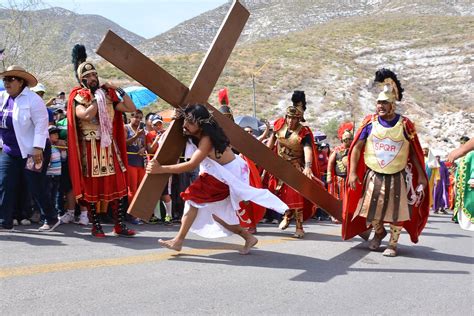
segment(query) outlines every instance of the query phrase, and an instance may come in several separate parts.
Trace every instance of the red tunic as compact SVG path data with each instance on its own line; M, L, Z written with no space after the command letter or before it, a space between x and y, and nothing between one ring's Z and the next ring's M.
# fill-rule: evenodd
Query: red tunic
M240 223L242 227L251 227L255 228L260 221L264 217L266 210L265 208L252 202L245 201L240 203L241 210L239 212L239 217ZM262 182L259 170L258 169L253 161L242 155L242 157L246 162L249 168L249 181L250 186L257 188L262 188Z
M183 192L180 195L183 200L190 200L196 203L201 204L215 202L223 200L229 196L229 187L211 175L203 173ZM257 223L262 219L265 213L266 209L260 205L250 202L242 201L240 204L241 210L238 211L240 223L242 227L256 227ZM250 186L257 188L262 188L260 177L257 169L254 163L245 157L244 157L250 170Z
M331 182L328 186L328 191L336 198L340 200L343 200L345 193L345 178L344 178L337 176L336 171L336 165L337 161L335 161L330 171L331 177ZM344 151L345 149L344 145L341 145L334 148L334 152L337 154L340 151Z
M314 216L316 210L316 206L292 188L284 183L280 190L276 191L276 188L279 180L272 175L268 182L268 189L276 195L290 207L294 209L299 208L303 208L303 218L306 220ZM298 135L300 143L308 134L311 139L311 143L313 152L313 157L311 169L316 178L320 179L320 171L317 162L318 156L318 151L314 143L314 137L309 127L303 126ZM286 125L285 118L278 118L274 124L274 131L277 132Z
M359 200L362 195L362 185L357 185L355 190L351 190L346 181L346 189L345 198L343 204L343 219L342 236L345 241L367 230L366 222L366 218L358 216L352 220L355 211ZM412 242L417 244L418 238L426 224L429 213L429 190L425 186L424 191L425 197L421 204L417 207L413 205L411 219L402 223L409 234ZM414 125L407 117L401 117L405 132L409 139L410 146L415 152L415 156L424 171L424 161L422 149L417 136ZM348 156L348 176L352 167L350 164L350 159L354 145L357 141L364 127L377 118L377 115L368 115L364 120L361 126L358 130L352 143ZM359 161L356 167L358 177L362 180L367 170L364 160L364 147L361 152ZM408 160L408 164L412 163L413 181L413 187L417 188L418 173L409 156ZM425 171L424 177L427 178Z
M76 121L75 103L74 99L78 93L86 98L91 98L90 90L79 87L75 87L69 94L67 115L68 123L68 159L70 176L74 194L77 199L82 199L90 203L94 203L100 201L111 201L122 197L127 196L127 180L126 175L121 169L118 163L115 153L115 148L113 153L115 171L115 175L96 177L85 176L82 172L81 159L82 149L79 143L77 126ZM126 143L122 115L120 111L115 110L112 139L116 142L122 162L127 166ZM113 102L120 102L113 89L107 90L107 96L111 98ZM90 156L91 147L89 141L86 147L88 163L90 163ZM97 149L100 150L100 142L97 142Z

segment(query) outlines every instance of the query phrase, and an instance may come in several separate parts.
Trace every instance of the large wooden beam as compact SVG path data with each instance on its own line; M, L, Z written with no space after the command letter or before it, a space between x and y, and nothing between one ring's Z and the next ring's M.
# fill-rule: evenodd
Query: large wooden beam
M109 29L95 53L98 54L138 82L149 89L169 104L175 107L180 106L183 99L187 96L189 89L169 73Z
M186 99L183 103L203 103L207 102L227 62L250 15L249 11L237 1L235 1L224 20L222 24L195 76L191 84L190 89L191 90Z
M203 103L207 101L246 23L250 14L239 2L235 1L223 22L220 29L196 74L189 89L171 75L114 33L109 30L96 52L127 74L148 88L174 107L179 107L191 103ZM170 175L151 175L147 174L140 185L134 198L129 207L128 213L141 218L149 218L161 195L162 191ZM184 148L185 140L182 133L182 122L175 121L170 126L163 143L155 155L156 159L162 164L173 164L177 162Z
M337 219L342 220L341 211L341 202L334 198L318 183L308 178L253 137L246 133L241 128L210 105L207 101L243 28L248 17L248 12L237 0L233 5L211 47L201 65L189 89L168 73L134 48L114 34L109 32L102 42L97 53L161 97L175 107L182 106L188 103L204 103L210 110L231 141L231 145L302 194L305 198L322 207ZM164 186L168 179L169 175L146 175L129 209L129 213L139 217L146 218L150 216L152 211L159 199ZM182 134L182 122L176 121L171 124L168 133L164 142L155 156L161 164L172 164L176 162L184 147L185 140Z
M168 183L170 175L168 174L145 174L145 175L134 197L129 206L128 213L136 217L144 219L149 219L153 213L154 209L161 197L163 190ZM182 127L182 120L174 120L168 128L164 141L158 151L156 152L155 157L161 165L168 165L177 163L185 145L186 140L183 136Z
M308 178L303 173L298 171L288 162L282 159L273 152L254 137L245 132L242 128L213 108L211 105L207 104L208 109L212 112L219 125L223 128L233 147L256 163L257 165L263 166L266 170L280 179L300 193L307 199L321 207L338 220L342 220L342 202L336 199L320 184L315 181ZM312 158L317 160L317 157Z

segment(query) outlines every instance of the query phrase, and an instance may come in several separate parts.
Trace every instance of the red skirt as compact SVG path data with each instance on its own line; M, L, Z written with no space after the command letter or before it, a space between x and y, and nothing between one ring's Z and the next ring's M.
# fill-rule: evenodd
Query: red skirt
M185 191L180 194L181 198L186 201L189 200L195 203L200 204L215 202L223 200L229 196L229 187L214 177L206 173L204 173L199 175L199 176Z
M127 181L126 174L121 169L116 156L115 149L113 152L115 174L106 176L96 177L91 177L89 174L83 177L83 199L90 203L95 203L99 201L104 201L108 202L127 196L128 191L127 186ZM87 142L87 158L88 166L92 166L91 161L91 146L90 142ZM100 151L100 142L96 143L98 153ZM90 172L90 167L88 171Z
M257 225L264 216L267 209L263 207L250 201L249 202L243 201L239 203L241 208L238 213L241 226L243 227L250 228L248 227L256 228ZM248 166L250 172L249 177L250 186L257 188L262 188L262 182L260 173L254 162L243 155L242 157L246 162Z
M335 177L332 177L332 182L328 186L328 191L336 198L340 200L343 200L345 193L345 178L337 176L333 176Z
M268 185L268 189L278 197L286 204L287 204L290 209L302 209L305 205L303 196L296 191L285 183L282 184L280 190L275 190L278 185L278 178L271 176Z

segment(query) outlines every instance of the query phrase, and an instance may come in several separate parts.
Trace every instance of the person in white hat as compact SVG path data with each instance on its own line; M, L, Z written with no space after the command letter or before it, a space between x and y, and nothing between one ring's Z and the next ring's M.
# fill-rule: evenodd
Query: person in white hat
M29 88L38 85L35 77L20 66L12 65L0 74L5 87L5 91L0 92L0 136L3 141L3 151L0 156L0 213L1 229L11 230L13 222L12 215L16 202L23 191L18 187L23 176L34 199L39 205L45 219L44 225L40 227L40 231L46 231L54 228L58 220L51 203L48 199L45 191L46 173L51 153L48 138L48 116L45 104L41 98Z
M47 108L48 114L48 122L50 126L55 125L54 115L53 110L49 108L54 102L55 98L50 98L45 104ZM44 100L44 96L46 92L46 88L45 87L42 83L38 83L37 85L31 88L31 90L37 94Z

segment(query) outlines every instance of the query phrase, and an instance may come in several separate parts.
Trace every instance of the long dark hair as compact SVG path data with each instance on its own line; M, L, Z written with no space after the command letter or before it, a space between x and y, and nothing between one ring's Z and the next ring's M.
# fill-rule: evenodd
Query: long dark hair
M205 106L200 104L188 104L184 110L184 119L193 122L197 123L202 130L202 134L210 137L213 146L217 157L224 153L226 149L230 144L230 142L223 130L217 123ZM197 139L193 139L194 142L197 143Z

